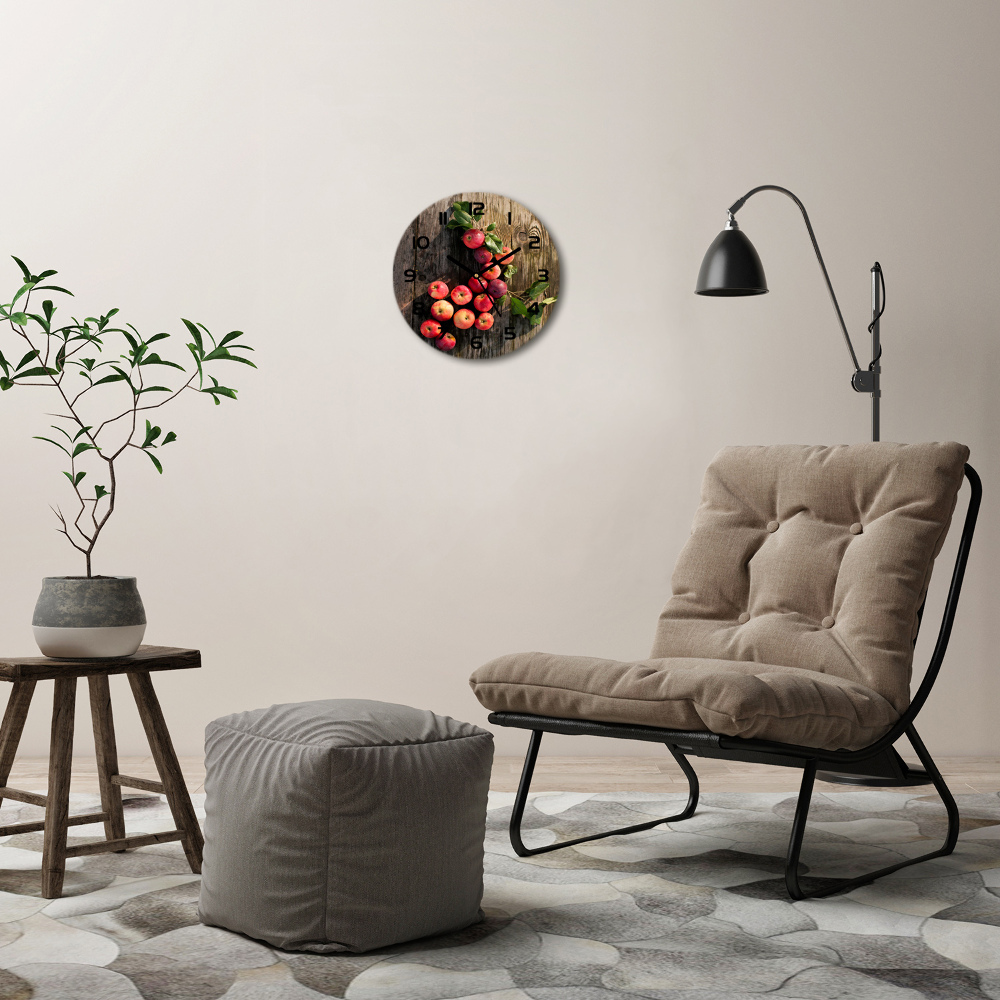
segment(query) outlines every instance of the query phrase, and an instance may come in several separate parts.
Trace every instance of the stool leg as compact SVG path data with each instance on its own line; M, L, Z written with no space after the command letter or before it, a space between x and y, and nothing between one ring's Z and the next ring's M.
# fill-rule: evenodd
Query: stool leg
M30 705L36 681L14 681L0 728L0 787L6 787Z
M58 898L62 891L65 867L74 725L76 677L57 677L55 681L50 748L48 798L45 820L42 867L42 897L47 898Z
M128 673L128 677L146 735L177 829L183 831L185 835L181 842L193 873L201 873L203 838L156 694L148 671Z
M117 840L125 837L125 827L121 786L112 783L111 778L119 774L119 769L108 674L103 674L88 675L89 696L93 726L97 767L102 807L107 816L104 822L106 839Z

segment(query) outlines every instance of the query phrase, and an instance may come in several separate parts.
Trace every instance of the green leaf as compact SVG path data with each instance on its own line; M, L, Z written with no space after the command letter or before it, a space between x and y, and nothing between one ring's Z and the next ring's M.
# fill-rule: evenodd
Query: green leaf
M70 481L74 487L78 486L80 482L85 476L86 472L82 471L77 473L75 477L68 472L62 472Z
M244 336L243 331L232 331L224 337L219 343L219 347L222 347L241 336ZM249 350L253 349L245 345L237 345L241 348Z
M30 281L24 284L23 284L15 295L10 304L12 306L24 295L29 292L34 288L34 283Z
M146 419L146 433L144 442L141 447L146 448L150 447L156 439L161 433L161 428L157 426L152 425L150 421Z
M557 297L548 297L541 300L542 305L551 305L557 301Z
M526 306L519 298L512 296L510 301L511 311L516 315L524 317L528 315L528 311Z
M182 317L182 321L190 332L199 351L204 351L204 347L201 332L196 325L196 324Z
M544 317L543 313L539 312L539 313L532 315L529 319L529 325L534 326L538 325Z
M102 497L110 495L108 490L104 486L100 485L95 485L95 501L100 500Z
M249 365L256 368L256 365L248 359L231 354L228 349L220 346L216 348L210 353L205 356L203 360L206 362L217 360L230 360Z
M10 363L6 359L0 351L0 368L2 368L5 375L9 375L11 368Z
M25 366L24 365L38 357L40 353L37 349L29 352L21 359L17 366L17 370Z
M234 399L237 398L236 390L219 385L199 390L202 392L212 394L217 404L219 403L218 395Z
M73 293L67 289L60 286L46 285L40 285L36 286L38 290L53 290L73 296Z
M43 436L33 436L33 440L34 439L45 441L54 445L68 455L71 453L62 444L51 439Z
M55 369L47 367L37 367L22 371L18 371L15 376L18 379L22 378L42 376L57 375L58 373Z
M497 235L492 234L486 236L484 244L490 251L496 254L502 253L503 245L501 240Z
M51 300L44 300L42 304L43 311L47 320L51 321L51 319L55 309Z
M10 314L9 319L18 326L25 326L28 321L28 316L23 312L15 312Z
M489 233L493 232L496 228L496 223L492 223L486 227L486 232Z
M56 270L51 270L51 269L42 272L38 275L34 277L39 281L49 277L53 276L58 273Z
M176 440L177 440L177 436L175 432L171 431L166 434L161 443L161 446L171 443Z
M139 345L137 340L129 333L125 331L122 331L123 336L127 339L130 345L133 352L139 352Z
M537 280L523 293L525 298L532 298L549 286L549 281Z
M139 395L150 392L173 392L169 387L159 386L149 386L139 390Z
M185 371L183 366L174 362L161 359L157 353L152 353L137 363L141 366L150 365L160 365L172 367L180 370Z
M150 459L156 468L158 473L162 474L163 470L160 462L156 456L150 451L143 451Z
M81 436L92 429L92 427L88 425L80 428L73 436L71 440L75 441ZM63 433L67 433L64 430ZM68 433L66 437L69 437Z
M109 375L102 378L93 383L95 387L102 384L126 380L122 374L114 374L113 375Z
M134 392L136 391L135 387L132 382L128 374L120 367L112 363L111 366L115 372L119 374L123 380L127 382Z
M77 444L72 453L72 457L74 458L83 453L89 450L96 450L94 445L87 442L82 442Z
M13 387L16 384L8 378L0 376L0 391L5 391Z
M161 332L148 339L145 343L150 344L162 339L169 338L170 334L165 332Z
M26 282L30 281L32 276L30 271L24 263L20 259L13 255L12 258L18 265L22 272Z

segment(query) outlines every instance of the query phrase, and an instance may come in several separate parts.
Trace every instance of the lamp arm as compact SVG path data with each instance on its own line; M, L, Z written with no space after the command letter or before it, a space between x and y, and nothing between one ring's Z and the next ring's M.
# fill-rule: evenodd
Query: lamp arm
M787 189L774 185L762 185L754 188L734 203L729 209L729 213L733 215L742 207L749 198L760 191L769 190L781 192L794 201L801 211L804 221L831 298L856 372L860 372L861 368L854 349L836 296L806 210L799 198Z

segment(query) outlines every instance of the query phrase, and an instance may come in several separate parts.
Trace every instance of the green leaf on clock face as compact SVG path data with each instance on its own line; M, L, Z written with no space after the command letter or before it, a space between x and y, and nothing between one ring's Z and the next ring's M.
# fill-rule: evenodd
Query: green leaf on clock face
M545 305L549 305L557 301L557 297L548 297L541 300L541 304Z
M484 244L491 252L498 254L502 252L503 245L499 237L494 234L490 234L485 237Z
M529 317L529 326L535 326L542 322L543 314L540 310L539 312Z
M496 227L496 223L492 223L486 227L486 232L489 233L494 231Z
M512 296L510 301L511 311L518 316L526 317L528 315L528 311L525 305L519 298Z
M536 280L526 291L523 295L527 298L532 298L547 288L549 283L547 280Z
M452 222L457 224L451 228L475 228L475 220L469 212L456 203L453 209Z

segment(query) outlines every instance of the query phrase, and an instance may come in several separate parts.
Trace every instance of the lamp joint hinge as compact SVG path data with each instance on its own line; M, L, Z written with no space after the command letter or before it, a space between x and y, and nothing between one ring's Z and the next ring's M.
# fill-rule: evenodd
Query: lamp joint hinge
M875 391L875 384L876 372L859 369L853 374L851 381L852 387L856 392L866 393L871 393Z

